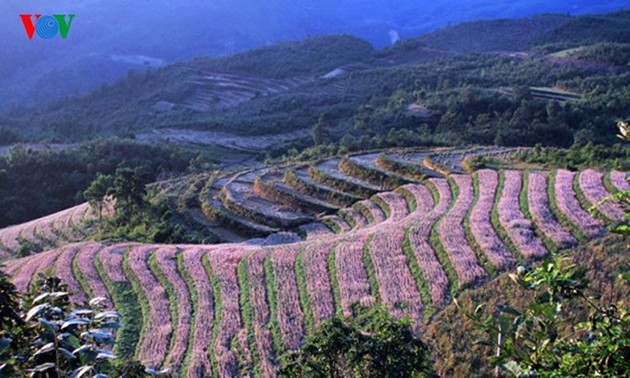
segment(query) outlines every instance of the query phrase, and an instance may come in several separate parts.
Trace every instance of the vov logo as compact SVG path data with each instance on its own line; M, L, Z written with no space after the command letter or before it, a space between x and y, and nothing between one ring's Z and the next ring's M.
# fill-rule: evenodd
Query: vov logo
M59 35L62 39L66 39L75 16L74 14L70 14L66 15L62 14L51 15L31 14L21 14L19 16L24 26L25 31L29 40L32 40L35 34L39 37L46 40L55 38Z

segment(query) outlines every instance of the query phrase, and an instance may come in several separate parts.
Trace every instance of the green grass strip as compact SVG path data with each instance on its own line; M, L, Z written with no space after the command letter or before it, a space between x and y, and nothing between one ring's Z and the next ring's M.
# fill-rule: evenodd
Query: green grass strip
M143 340L146 334L149 330L145 329L148 322L150 314L150 308L148 299L145 294L143 290L140 282L131 269L129 265L128 260L129 253L125 253L123 261L123 268L124 272L128 279L131 284L134 293L136 293L137 298L140 308L143 320L143 325L139 335L139 340ZM139 342L136 346L135 354L136 356L139 354L140 344ZM138 313L135 314L137 317Z
M152 253L148 260L148 264L151 272L155 277L164 289L168 300L172 327L169 343L167 359L173 348L175 341L175 337L174 337L179 320L178 305L177 297L174 288L160 267L157 261L156 253Z
M491 222L497 234L520 265L526 265L526 261L503 226L501 225L498 208L499 204L505 185L505 176L502 170L498 175L498 183L491 215Z
M96 256L94 263L97 271L102 281L111 295L114 307L122 315L121 322L122 327L117 333L117 340L114 349L114 353L122 359L127 360L135 359L144 326L145 317L141 302L138 295L134 290L133 285L128 282L113 282L106 273L100 259ZM123 264L123 270L126 263L126 255Z
M538 236L548 251L553 254L557 253L559 249L557 245L548 237L542 231L535 222L533 217L531 213L528 199L529 171L524 171L522 175L522 186L521 191L519 195L519 205L522 212L525 218L530 221L535 231L536 236Z
M547 192L551 211L555 217L580 243L584 243L588 240L587 236L560 210L556 201L555 183L557 174L557 171L554 171L549 177L548 184L548 188Z
M464 218L463 225L465 233L465 236L470 246L473 250L482 266L491 276L495 276L499 273L497 267L490 262L483 250L478 243L472 232L470 221L470 219L473 209L477 206L480 196L480 192L479 181L477 173L472 173L473 195L473 200Z
M408 190L402 187L399 187L395 192L404 197L407 204L409 214L410 213L414 213L412 212L416 211L418 206L416 197Z
M249 281L249 276L247 266L247 258L243 257L240 261L237 267L237 272L240 291L239 299L240 303L241 316L246 330L249 347L253 363L256 371L260 366L260 355L255 342L255 334L253 320L253 310L251 304L251 291ZM253 374L259 377L262 373L258 371ZM250 370L249 374L253 373Z
M300 304L304 315L304 322L307 332L311 333L315 331L315 320L311 300L308 294L307 281L303 260L304 251L297 254L295 261L295 267L296 279L298 287Z
M594 216L602 221L608 226L614 225L614 222L609 218L604 215L598 208L596 203L594 204L590 203L584 194L581 187L579 183L579 178L582 171L575 174L573 181L573 188L577 198L582 208Z
M360 203L353 204L353 208L361 213L365 218L368 222L368 224L374 224L376 220L375 219L372 213L369 208L367 208L364 204Z
M277 354L280 355L286 350L282 339L281 331L278 320L278 312L277 291L276 280L274 272L272 257L269 254L264 261L264 268L267 286L267 290L270 312L270 329L274 346Z
M611 177L612 171L608 171L604 174L603 178L603 182L604 186L609 193L614 194L619 192L619 191L614 185L612 182Z
M449 179L449 186L451 187L452 197L451 203L445 213L441 215L431 228L430 237L429 241L435 252L437 257L445 272L449 280L450 291L452 297L455 297L459 291L459 282L457 274L439 237L438 229L443 220L453 207L456 201L458 193L458 189L454 188L451 181ZM432 183L428 183L427 186L432 192L435 191L439 199L439 194L436 187ZM437 204L440 201L436 201Z
M338 216L339 216L344 220L347 222L351 229L352 229L356 228L357 224L356 220L350 214L349 215L347 211L342 210L338 212Z
M363 247L362 260L366 270L371 290L371 294L380 304L381 300L378 279L377 279L375 267L371 256L370 249L370 244L374 239L375 235L371 235L367 240Z
M223 304L221 286L219 281L211 265L207 254L202 257L202 263L210 281L212 287L215 307L214 310L214 322L212 330L211 342L208 349L208 353L212 368L213 374L214 376L218 376L219 368L218 360L214 351L214 346L217 340L223 317Z
M343 231L341 227L335 222L328 218L323 218L319 219L320 224L321 223L330 229L330 230L336 234L340 234Z
M430 294L430 288L422 270L419 265L411 244L409 236L410 228L406 228L403 241L403 251L406 257L409 268L415 280L415 282L424 304L424 317L425 321L428 321L435 311Z
M77 280L85 294L87 298L93 298L94 294L87 280L82 271L78 265L78 261L81 253L80 249L75 255L72 260L71 268L74 276Z
M373 195L370 199L372 202L382 210L386 217L386 218L390 218L391 216L391 212L392 212L390 207L382 198L377 195Z
M181 369L182 373L182 376L187 376L189 367L193 356L192 349L194 344L195 332L195 326L208 326L206 325L201 325L197 324L197 319L199 312L199 295L193 279L188 272L184 264L183 253L180 253L177 257L177 268L180 275L186 284L190 293L192 309L191 320L188 338L188 344L183 365Z
M335 304L336 312L337 316L343 316L342 296L337 275L336 262L336 247L333 247L330 251L328 255L327 262L331 285L332 292Z

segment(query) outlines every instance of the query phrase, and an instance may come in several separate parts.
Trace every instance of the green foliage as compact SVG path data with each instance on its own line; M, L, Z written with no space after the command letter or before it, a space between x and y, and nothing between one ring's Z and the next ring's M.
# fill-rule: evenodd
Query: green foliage
M304 321L305 327L308 332L313 332L315 328L315 319L312 306L312 303L308 293L306 272L304 267L303 258L303 254L306 252L301 252L296 256L295 263L295 271L298 288L301 307L304 314Z
M131 284L126 282L115 282L111 281L98 257L94 263L101 279L111 294L115 306L123 316L122 323L122 328L117 332L118 341L114 349L115 353L126 359L133 359L136 355L135 351L138 344L142 330L144 319L142 315L142 306L138 297ZM124 265L125 273L128 274L128 268Z
M239 303L241 311L241 317L243 320L244 326L247 332L248 345L252 359L252 365L255 367L259 366L260 357L259 354L255 339L255 334L253 322L253 318L254 316L251 304L250 289L247 265L248 259L244 258L240 260L240 261L237 267L237 272L240 292L239 297Z
M115 138L94 141L77 147L59 151L35 151L23 148L13 148L8 154L0 156L0 206L3 210L0 214L0 227L23 222L50 214L70 207L83 201L83 192L99 174L113 175L119 167L140 167L146 176L146 181L154 181L160 177L186 171L192 159L200 154L166 145L153 145Z
M106 197L112 186L114 181L114 179L109 175L98 174L94 180L90 185L83 193L84 197L92 207L97 209L99 216L99 223L102 219L102 214L103 206L105 205Z
M510 278L523 289L537 293L533 303L521 309L508 306L497 306L494 311L486 310L483 305L473 305L471 310L459 307L483 337L478 342L497 350L493 362L510 376L521 377L591 377L596 376L625 377L630 369L630 362L627 357L630 352L630 314L624 304L600 306L589 297L585 268L575 265L567 256L552 256L539 266L530 270L520 267L517 274L511 274ZM566 304L574 301L590 309L589 320L577 322L573 314L566 310Z
M23 302L16 302L17 294L14 287L8 283L8 277L3 274L0 278L0 293L8 302L3 302L0 347L0 374L18 377L58 377L89 373L94 375L115 373L115 368L111 362L117 358L110 350L115 341L114 331L119 328L120 314L114 311L105 311L102 306L103 298L93 298L81 308L73 308L70 304L67 286L61 283L59 279L46 273L38 275L30 291L24 298Z
M115 201L116 212L115 216L101 221L101 225L94 237L101 240L135 241L149 243L184 243L189 244L212 243L217 241L216 235L199 225L191 225L176 214L171 209L167 198L152 191L146 193L145 186L138 169L120 168L113 184L108 191L113 197Z
M337 316L343 316L342 296L337 275L336 260L336 246L329 251L327 259L327 263L328 271L330 278L331 285L336 311Z
M381 301L378 279L376 273L376 269L373 262L371 255L370 249L370 245L376 236L372 234L367 240L363 247L362 260L365 267L370 287L371 294L375 299L377 303Z
M11 145L19 142L21 138L14 132L9 129L4 128L0 128L0 146Z
M216 345L217 340L223 319L223 297L220 283L218 278L212 267L207 254L202 257L202 263L212 286L214 305L214 321L212 327L211 345ZM212 366L212 371L219 371L219 364L214 350L210 348L208 351L208 356Z
M280 354L284 352L285 348L282 338L281 329L278 320L277 283L273 268L272 256L267 256L264 261L264 269L267 286L267 291L270 315L270 328L274 346L276 353Z
M583 145L575 144L568 149L548 148L544 148L537 146L532 150L519 154L515 158L521 161L542 166L546 168L563 168L573 170L579 170L592 167L618 168L621 163L630 159L630 151L621 144L617 144L611 147L589 143Z
M197 319L199 315L199 293L193 280L184 263L183 252L177 255L177 268L179 273L186 284L190 295L191 303L192 307L191 324L197 324ZM182 374L187 374L190 366L190 362L193 357L192 348L194 342L195 332L195 327L189 327L188 346L186 353L186 358L184 362L184 366L182 368Z
M592 45L583 47L567 51L566 55L574 58L592 60L605 63L622 66L627 66L630 61L630 44L624 43L599 43Z
M281 376L290 377L314 377L331 378L348 376L363 377L432 377L427 347L411 332L409 319L394 319L385 308L375 308L368 311L360 312L356 317L348 318L335 317L322 322L318 330L308 336L306 342L300 351L288 353L282 356Z

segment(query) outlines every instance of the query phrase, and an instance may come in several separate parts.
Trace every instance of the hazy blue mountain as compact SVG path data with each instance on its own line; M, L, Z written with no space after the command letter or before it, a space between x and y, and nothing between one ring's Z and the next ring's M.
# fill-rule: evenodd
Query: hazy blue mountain
M436 0L429 2L414 0L268 0L264 1L242 0L192 0L186 1L164 0L137 0L132 2L124 0L6 0L0 3L0 81L0 107L21 102L36 102L89 89L113 80L133 68L139 69L194 57L224 55L284 40L294 40L316 35L346 33L367 39L377 48L390 44L393 38L407 38L464 20L525 17L539 12L553 12L577 14L605 12L627 7L630 2L607 0L533 0L516 2L504 0ZM67 40L28 40L18 15L22 13L70 13L77 14Z

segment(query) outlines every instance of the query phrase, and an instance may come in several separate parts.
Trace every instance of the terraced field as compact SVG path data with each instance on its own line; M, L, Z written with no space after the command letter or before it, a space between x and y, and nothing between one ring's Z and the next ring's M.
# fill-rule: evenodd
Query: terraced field
M85 203L69 209L22 224L13 226L0 230L0 261L19 254L22 246L26 246L30 250L43 250L66 244L70 242L83 240L88 231L90 224L98 218L98 214Z
M265 237L215 245L164 245L77 243L8 263L7 268L19 290L25 290L36 273L50 266L74 289L73 301L83 301L89 295L104 296L124 314L142 314L125 318L117 347L121 354L137 357L152 368L168 368L183 377L256 375L270 377L277 375L278 357L282 352L299 348L306 335L323 320L337 314L351 314L355 306L386 305L396 317L408 315L414 322L414 331L421 335L428 321L461 291L481 284L518 263L534 263L552 251L568 248L603 234L606 224L620 219L623 213L621 203L609 202L592 215L587 210L610 193L630 188L623 172L514 171L481 170L469 175L460 169L465 158L485 151L400 151L329 160L306 166L255 169L224 177L206 177L208 182L191 185L207 222L234 232ZM376 175L386 175L402 182L395 189L375 180ZM409 172L422 173L424 180L415 182ZM381 164L384 159L395 160L395 165ZM488 153L510 153L489 148ZM431 169L439 165L441 173Z

